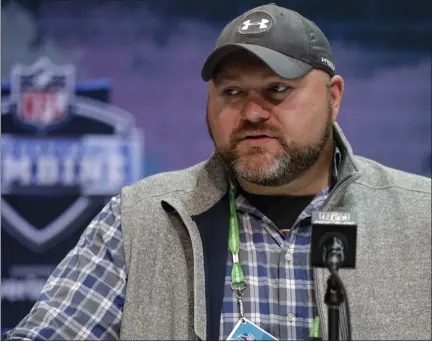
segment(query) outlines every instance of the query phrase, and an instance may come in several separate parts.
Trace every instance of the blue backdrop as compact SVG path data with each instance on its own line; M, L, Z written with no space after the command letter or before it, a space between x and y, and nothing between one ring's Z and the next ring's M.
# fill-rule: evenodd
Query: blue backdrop
M2 1L2 55L1 64L2 86L2 261L2 328L7 329L16 324L30 309L52 269L75 244L83 229L106 201L124 185L150 174L187 167L208 157L212 150L205 123L206 84L200 80L200 68L225 23L250 8L267 2L256 0L241 0L85 1L32 0L28 1ZM351 142L355 153L374 159L386 165L426 176L431 176L431 58L429 50L432 39L432 2L425 0L370 0L356 1L334 0L279 0L277 4L294 9L316 22L328 36L333 48L337 73L345 77L346 85L339 122Z

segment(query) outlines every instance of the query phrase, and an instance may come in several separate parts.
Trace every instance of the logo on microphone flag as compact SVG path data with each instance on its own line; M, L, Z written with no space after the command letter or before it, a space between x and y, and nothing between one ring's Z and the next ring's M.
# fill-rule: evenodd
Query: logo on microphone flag
M325 221L349 221L350 219L350 215L349 213L333 212L320 212L319 215L319 219Z

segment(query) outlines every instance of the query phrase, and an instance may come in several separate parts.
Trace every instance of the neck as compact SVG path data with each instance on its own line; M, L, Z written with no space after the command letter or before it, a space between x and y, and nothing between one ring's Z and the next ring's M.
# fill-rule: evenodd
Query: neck
M265 195L284 195L295 196L314 195L323 189L329 186L331 178L334 149L334 145L332 141L326 147L321 155L315 164L296 179L289 183L278 187L262 186L239 179L237 181L243 190L252 194Z

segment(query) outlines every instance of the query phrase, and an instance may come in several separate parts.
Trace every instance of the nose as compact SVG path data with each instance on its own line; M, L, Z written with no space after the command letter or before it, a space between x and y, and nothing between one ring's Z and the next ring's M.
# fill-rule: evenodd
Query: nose
M259 122L266 121L269 117L269 111L264 108L259 102L249 99L248 99L245 105L243 112L244 119L249 121L252 122Z

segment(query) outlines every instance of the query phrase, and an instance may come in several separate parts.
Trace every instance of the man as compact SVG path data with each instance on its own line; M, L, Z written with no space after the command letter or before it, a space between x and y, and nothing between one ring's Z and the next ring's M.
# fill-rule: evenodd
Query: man
M47 282L39 300L26 318L6 336L10 339L207 339L216 340L236 336L240 339L269 338L306 340L311 337L327 339L327 307L323 301L328 271L310 268L309 259L312 211L356 212L358 216L357 263L355 270L341 270L340 275L348 294L351 324L345 300L340 313L340 337L347 340L351 326L353 339L429 339L431 335L431 183L429 179L388 168L368 159L355 156L336 121L344 87L343 78L336 76L329 42L315 24L292 11L271 4L250 10L227 24L203 67L202 78L209 83L207 114L208 129L215 145L215 154L208 160L185 170L155 175L122 190L91 223L76 246L61 263Z

